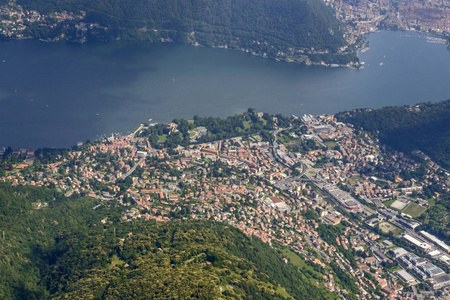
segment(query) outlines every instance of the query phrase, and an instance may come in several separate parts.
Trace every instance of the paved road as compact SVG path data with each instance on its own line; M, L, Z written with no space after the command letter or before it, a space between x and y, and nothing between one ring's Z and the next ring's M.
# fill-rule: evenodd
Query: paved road
M145 127L145 126L144 124L140 124L138 128L133 132L129 135L132 135L132 137L135 137L135 134L139 132L141 129Z
M145 160L145 158L141 158L137 164L135 164L135 166L130 169L126 174L122 176L122 179L125 179L134 172L139 165Z
M304 163L300 161L299 161L290 153L286 149L286 154L290 154L291 158L293 158L293 161L297 163L297 162L300 163L302 170L300 176L297 177L299 177L303 176L303 175L306 171L306 167ZM280 128L276 130L273 133L275 139L273 143L273 146L275 150L280 147L278 146L282 143L278 142L277 137L278 133L285 129ZM290 166L286 165L278 156L276 151L274 151L275 157L279 162L285 166L290 168ZM289 126L288 130L290 128Z

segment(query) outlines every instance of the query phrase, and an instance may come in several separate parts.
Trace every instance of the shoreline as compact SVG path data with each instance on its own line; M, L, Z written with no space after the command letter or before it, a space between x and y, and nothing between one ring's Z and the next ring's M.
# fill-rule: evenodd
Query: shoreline
M76 144L77 140L74 140L74 142L66 145L62 144L64 146L70 147ZM399 30L399 33L394 34L397 35L403 35L403 32L408 32L403 30ZM6 135L5 137L5 146L11 145L15 145L14 143L10 143L6 142ZM442 50L441 45L433 46L435 45L429 45L429 47L433 47L440 48L442 52ZM432 36L428 34L424 35L422 35L422 39L426 41L426 36ZM358 51L362 53L367 47L366 43L366 47L362 47L360 51ZM128 133L126 129L121 132L125 135L129 134ZM221 55L228 55L225 53L221 53L217 54L220 58ZM288 68L296 69L300 69L300 68L292 66ZM254 60L256 61L260 61L257 63L261 63L265 64L264 61ZM314 68L304 68L307 70L312 70L316 68ZM136 125L138 125L139 121L139 119L135 119L136 121ZM382 30L374 32L375 33L384 32ZM86 139L80 138L79 141L83 141ZM324 70L323 72L328 69L321 68L320 69ZM20 135L19 134L19 139L15 138L15 140L19 140L20 139ZM93 137L90 139L97 139L97 137ZM418 36L417 31L414 35ZM169 47L176 47L174 46L176 45L172 46L169 45ZM425 41L421 41L422 45ZM177 77L177 85L179 81ZM427 44L428 43L423 44L426 46ZM171 78L173 77L169 77L169 81ZM104 131L102 132L106 133L108 132ZM392 31L390 34L393 35ZM44 145L45 147L48 145ZM337 69L336 72L338 72ZM120 128L119 131L121 131ZM374 46L375 48L375 43ZM365 57L367 56L362 56ZM355 72L350 72L353 73Z
M109 43L115 41L119 41L140 42L154 44L167 44L165 43L184 45L194 47L201 47L215 49L222 49L242 52L253 56L271 60L281 62L292 63L307 66L320 66L329 68L342 67L358 70L362 68L359 61L350 62L346 64L325 63L324 61L320 62L313 62L309 59L311 55L324 54L320 52L316 52L307 54L302 54L297 56L271 57L257 53L252 53L251 49L237 48L229 48L228 45L212 46L207 46L197 43L177 43L171 40L151 41L143 41L123 39L111 40L107 41L103 40L94 40L90 41L86 40L77 40L61 39L57 38L53 39L47 39L28 37L22 36L24 37L1 37L0 41L29 40L34 40L45 43L63 43L86 44L90 42ZM335 56L339 56L343 53L338 53L331 55ZM354 52L358 58L358 49ZM345 54L351 54L351 52Z

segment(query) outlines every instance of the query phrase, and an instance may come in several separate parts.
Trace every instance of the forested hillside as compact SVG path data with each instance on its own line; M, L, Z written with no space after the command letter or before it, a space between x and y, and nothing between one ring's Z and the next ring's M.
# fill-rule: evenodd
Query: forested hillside
M176 298L229 299L283 299L290 296L296 299L324 299L327 295L324 290L310 285L308 278L295 266L284 263L278 251L256 238L251 239L238 230L225 225L203 221L186 221L163 223L137 221L120 223L120 210L113 207L98 206L98 201L91 198L66 198L54 190L37 188L13 187L2 183L0 187L0 230L6 234L0 241L0 299L117 299L119 295L124 299L172 299Z
M98 202L90 198L65 198L54 190L39 188L13 187L4 183L0 183L0 230L2 235L0 243L0 293L0 299L46 299L49 295L44 286L39 285L41 278L41 273L44 269L44 259L46 251L53 247L55 238L72 232L87 231L90 226L98 221L99 213L91 208Z
M356 129L362 128L366 131L379 134L380 141L396 150L404 152L408 154L415 150L420 150L431 157L434 161L446 168L450 168L450 100L437 103L430 103L397 107L387 107L375 110L369 109L362 109L341 113L336 116L339 121L347 122L353 124Z
M346 45L340 25L328 7L321 0L248 0L244 1L232 0L196 0L192 1L180 0L161 1L153 0L102 0L98 1L82 0L20 0L17 2L27 9L37 10L46 14L56 11L86 12L85 22L96 23L106 27L107 31L94 30L82 35L88 38L145 40L156 41L163 39L184 43L197 44L208 46L226 46L233 49L247 50L259 55L283 59L308 55L314 62L324 60L329 63L345 63L358 60L352 49L342 54L339 49ZM43 29L35 28L37 36ZM75 34L67 30L66 35Z

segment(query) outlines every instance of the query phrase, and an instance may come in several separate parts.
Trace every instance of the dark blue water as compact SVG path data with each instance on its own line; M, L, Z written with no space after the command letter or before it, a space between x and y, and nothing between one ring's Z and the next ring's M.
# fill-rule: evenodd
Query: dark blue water
M203 116L226 116L244 111L249 107L268 112L300 115L304 113L333 113L354 108L409 104L426 101L437 101L450 98L450 52L445 45L427 42L426 36L416 33L394 32L381 32L369 35L370 49L359 55L366 67L360 71L344 68L329 68L299 65L267 60L239 52L216 49L199 48L169 44L156 45L152 44L117 42L107 44L93 43L83 45L48 43L36 41L13 41L0 43L0 146L27 147L63 147L114 132L126 133L151 118L156 122L169 121L175 118L191 118L196 114Z

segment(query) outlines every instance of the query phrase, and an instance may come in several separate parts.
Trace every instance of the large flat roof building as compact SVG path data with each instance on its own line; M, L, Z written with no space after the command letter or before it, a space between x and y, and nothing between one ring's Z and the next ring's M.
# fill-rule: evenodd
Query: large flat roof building
M407 253L409 252L404 249L399 247L394 249L393 249L389 251L392 256L395 256L393 257L397 258L406 254L409 254Z
M446 273L440 268L431 263L426 263L426 264L419 267L430 277L437 277Z
M415 238L407 234L406 234L402 237L412 244L417 247L425 251L428 251L431 247L430 245Z
M438 289L444 287L450 286L450 274L445 274L445 275L433 278L429 280L429 284L431 285L433 289Z
M428 240L432 242L443 249L447 252L450 252L450 247L447 245L442 241L435 236L425 231L420 231L420 234Z
M407 272L403 269L396 271L396 273L400 278L401 279L405 282L409 284L415 283L415 281L414 277Z

